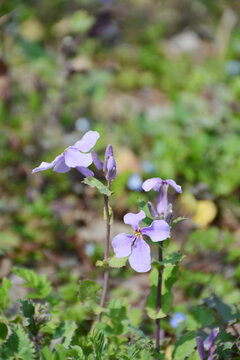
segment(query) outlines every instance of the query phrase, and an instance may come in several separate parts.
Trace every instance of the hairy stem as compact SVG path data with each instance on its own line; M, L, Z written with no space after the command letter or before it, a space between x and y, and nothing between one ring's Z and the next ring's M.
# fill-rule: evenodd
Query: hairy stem
M157 302L156 311L158 312L161 308L162 289L162 271L163 271L160 267L158 277L157 297ZM156 347L157 352L159 352L160 348L160 319L156 319L155 333ZM160 263L163 259L162 247L160 246L159 245L159 250L158 256Z
M109 255L110 235L110 228L111 224L110 223L109 204L109 197L106 195L104 195L104 208L106 216L106 234L105 245L104 260L108 260ZM104 275L104 284L103 291L100 303L100 306L103 307L105 303L107 296L108 287L109 281L109 269L108 266L105 270ZM98 317L98 321L102 320L101 319L102 313L100 313ZM110 185L108 182L108 189Z

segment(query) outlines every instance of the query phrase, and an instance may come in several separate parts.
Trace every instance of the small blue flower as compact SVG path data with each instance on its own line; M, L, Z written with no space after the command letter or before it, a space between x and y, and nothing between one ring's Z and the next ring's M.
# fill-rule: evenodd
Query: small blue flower
M142 189L142 185L143 181L141 176L139 174L135 173L131 175L128 180L127 185L128 189L131 190L138 191L139 193Z
M94 254L95 250L95 244L91 243L87 243L85 246L85 250L87 255L90 257Z
M187 316L181 312L176 312L176 314L175 312L170 320L170 324L173 329L177 328L180 323L185 321L187 318Z

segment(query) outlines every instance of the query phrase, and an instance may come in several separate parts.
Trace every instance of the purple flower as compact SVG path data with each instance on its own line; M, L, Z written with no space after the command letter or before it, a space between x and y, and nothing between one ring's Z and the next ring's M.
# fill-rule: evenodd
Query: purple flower
M206 351L208 351L212 348L216 338L219 332L219 328L214 328L209 335L204 341L204 347Z
M166 216L167 215L168 207L169 207L168 200L168 187L169 185L175 189L178 193L182 193L182 191L181 186L177 185L175 181L170 179L164 180L160 178L152 178L147 180L143 183L142 187L144 191L149 191L152 189L158 192L157 212L160 216L162 214Z
M197 348L199 355L201 360L205 360L206 358L205 350L204 347L203 342L200 336L197 336L196 340Z
M214 345L215 340L219 332L219 328L214 328L209 335L204 341L198 336L197 336L196 340L198 353L199 353L201 360L214 360L216 357L215 351L216 349L216 345ZM207 351L207 356L206 354Z
M129 256L129 261L130 265L135 271L140 272L148 272L151 268L150 246L143 240L143 235L147 235L154 242L162 241L169 237L170 237L170 228L168 224L163 220L159 220L153 221L149 227L140 228L140 223L146 216L144 211L140 211L138 214L129 213L124 216L124 223L132 226L134 230L133 235L128 235L124 233L119 234L113 238L112 244L116 257L120 258Z
M59 155L50 163L46 162L42 162L39 167L33 169L32 174L37 172L46 170L54 167L53 171L60 173L64 173L68 172L71 168L75 168L86 177L93 176L93 172L87 168L92 162L92 157L89 151L93 148L97 141L100 136L98 132L94 131L88 131L81 140L77 141L73 146L69 146L63 153Z

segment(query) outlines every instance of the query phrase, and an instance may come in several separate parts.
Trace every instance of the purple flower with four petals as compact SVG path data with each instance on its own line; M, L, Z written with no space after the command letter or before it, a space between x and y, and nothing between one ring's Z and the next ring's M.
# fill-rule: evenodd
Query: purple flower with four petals
M162 214L166 216L169 205L168 202L168 187L169 185L175 189L178 193L182 193L181 185L177 185L175 181L171 179L163 180L160 178L152 178L145 181L142 186L143 190L147 192L153 189L153 190L158 192L159 193L158 197L157 206L157 211L159 215L163 215Z
M53 171L60 173L64 173L68 172L71 168L75 168L86 177L93 176L93 172L88 169L92 162L92 157L89 151L93 148L97 141L100 136L98 132L94 131L88 131L82 138L82 139L76 142L73 146L69 146L63 153L59 155L50 163L46 162L42 162L39 167L33 169L32 174L37 172L46 170L54 167Z
M143 235L150 237L153 242L162 241L170 237L170 228L168 224L163 220L159 220L153 221L149 227L140 228L140 223L146 216L144 211L140 211L138 214L129 213L124 216L124 223L132 226L134 230L133 235L128 235L124 233L119 234L113 238L112 244L116 257L120 258L129 256L129 261L130 265L135 271L140 272L148 272L151 268L151 263L150 248L148 244L143 240Z

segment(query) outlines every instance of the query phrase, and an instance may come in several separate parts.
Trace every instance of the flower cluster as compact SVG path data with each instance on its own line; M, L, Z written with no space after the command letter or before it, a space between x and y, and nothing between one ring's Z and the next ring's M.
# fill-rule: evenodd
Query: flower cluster
M140 227L140 223L146 216L144 211L140 211L138 214L129 213L124 216L124 223L132 226L134 231L133 235L129 235L122 233L115 236L112 242L113 249L117 258L120 258L129 256L129 262L131 267L138 272L148 272L151 268L150 246L142 239L144 235L148 236L153 242L157 242L162 241L170 237L170 228L167 215L169 211L168 196L167 197L168 186L171 185L178 193L182 192L181 187L172 180L171 179L165 180L158 178L152 178L145 181L142 186L143 190L148 191L152 189L159 192L158 199L157 212L151 202L149 207L151 214L154 220L150 226L142 228ZM163 220L158 218L163 217Z
M144 210L136 214L129 213L124 216L124 223L133 226L133 234L129 235L122 233L115 236L112 242L113 249L117 258L128 257L130 265L136 272L146 272L150 270L151 264L150 247L143 238L145 236L149 237L154 242L162 241L170 237L169 214L172 214L171 206L168 202L168 185L172 186L178 193L182 192L181 187L175 183L175 181L170 179L164 180L157 178L152 178L145 181L142 186L144 191L149 191L152 189L158 192L157 210L156 211L152 203L149 203L149 208L154 220L150 226L141 228L140 223L146 216ZM59 155L50 163L46 162L42 162L39 167L35 168L32 172L34 173L52 168L54 172L64 173L68 172L71 168L76 168L84 177L91 177L95 174L88 168L93 162L98 170L105 178L109 188L116 175L116 163L114 158L112 145L108 145L105 152L104 163L100 160L96 152L93 148L100 136L98 132L94 131L88 131L81 140L77 141L73 146L69 146L63 153Z

